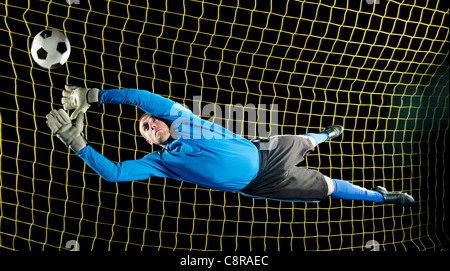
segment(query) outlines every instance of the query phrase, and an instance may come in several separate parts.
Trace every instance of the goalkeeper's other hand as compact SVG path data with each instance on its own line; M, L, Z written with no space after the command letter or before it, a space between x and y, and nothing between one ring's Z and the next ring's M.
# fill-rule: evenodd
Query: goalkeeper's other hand
M87 144L87 142L82 135L82 133L84 122L84 114L79 114L77 118L73 124L69 117L69 115L62 109L57 110L53 110L46 116L47 120L46 122L48 126L51 130L65 145L70 147L74 152L77 152L84 148Z
M66 85L63 92L63 96L61 100L63 105L64 110L70 110L75 109L73 113L70 115L70 119L76 119L79 114L83 114L89 109L90 105L89 103L96 102L98 99L98 89L94 88L84 88L76 86L70 85Z

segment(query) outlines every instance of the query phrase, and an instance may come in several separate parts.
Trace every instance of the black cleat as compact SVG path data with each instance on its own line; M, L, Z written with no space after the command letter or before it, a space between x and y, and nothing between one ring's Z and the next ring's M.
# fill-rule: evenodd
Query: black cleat
M323 130L320 132L326 132L328 135L328 139L333 139L337 137L342 134L342 133L344 129L341 125L332 125L327 127Z
M371 190L375 191L380 192L383 196L384 203L389 204L395 204L399 206L409 206L413 205L415 201L414 198L406 193L396 192L388 192L386 188L379 186L376 187L371 189Z

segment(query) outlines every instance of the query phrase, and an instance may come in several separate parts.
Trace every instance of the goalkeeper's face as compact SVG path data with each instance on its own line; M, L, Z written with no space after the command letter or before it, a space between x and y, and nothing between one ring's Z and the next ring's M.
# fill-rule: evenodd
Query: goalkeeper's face
M159 145L164 146L170 137L170 130L167 124L163 121L149 115L145 113L139 120L139 129L141 134L146 140L150 144L155 144Z

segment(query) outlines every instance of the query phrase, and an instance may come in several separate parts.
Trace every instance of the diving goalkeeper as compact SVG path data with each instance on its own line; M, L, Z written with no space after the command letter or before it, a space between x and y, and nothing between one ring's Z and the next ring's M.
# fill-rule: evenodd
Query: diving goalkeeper
M163 177L184 181L215 190L237 192L250 197L286 201L319 201L329 196L340 199L369 201L377 203L394 204L402 206L411 206L415 200L406 193L388 192L385 188L378 186L370 190L354 185L347 181L330 178L313 169L301 168L297 166L318 144L337 137L343 132L343 127L338 125L330 126L319 133L310 133L302 135L282 135L248 140L216 124L203 120L178 103L148 91L133 89L117 89L101 90L94 88L84 88L73 86L66 86L62 99L63 109L51 111L47 116L47 124L51 130L61 141L72 149L82 160L105 180L113 182L144 180L154 176ZM163 149L152 152L140 159L124 161L115 164L93 149L85 139L82 132L84 124L84 114L93 103L106 104L123 104L134 105L145 112L139 120L139 131L148 143L159 145ZM70 117L65 110L74 110Z

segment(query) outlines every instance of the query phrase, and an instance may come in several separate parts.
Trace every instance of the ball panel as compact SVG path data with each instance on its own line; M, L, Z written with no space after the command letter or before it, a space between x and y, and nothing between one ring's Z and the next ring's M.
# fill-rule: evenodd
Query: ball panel
M66 40L65 45L66 43L66 48L67 48L66 52L62 54L61 58L60 63L64 64L68 59L70 55L71 49L70 44L68 40Z
M31 50L36 49L33 51L35 51L41 47L43 39L42 36L38 35L33 39L31 46Z
M65 42L59 42L57 45L56 51L57 50L60 54L64 54L67 51L67 47Z
M57 63L52 65L51 64L50 69L53 69L61 67L63 64L59 63Z
M52 29L52 39L53 39L57 42L64 42L68 39L67 38L61 31L55 30Z
M40 49L36 51L37 57L42 60L45 60L46 59L48 54L46 50L42 48L38 48Z
M48 52L52 52L56 51L56 50L58 43L55 39L51 38L48 38L43 40L41 46L43 48Z
M40 36L44 39L49 38L52 36L53 32L52 30L44 30L40 32Z
M36 59L35 62L40 66L43 68L48 69L50 68L50 66L46 60L44 60Z

